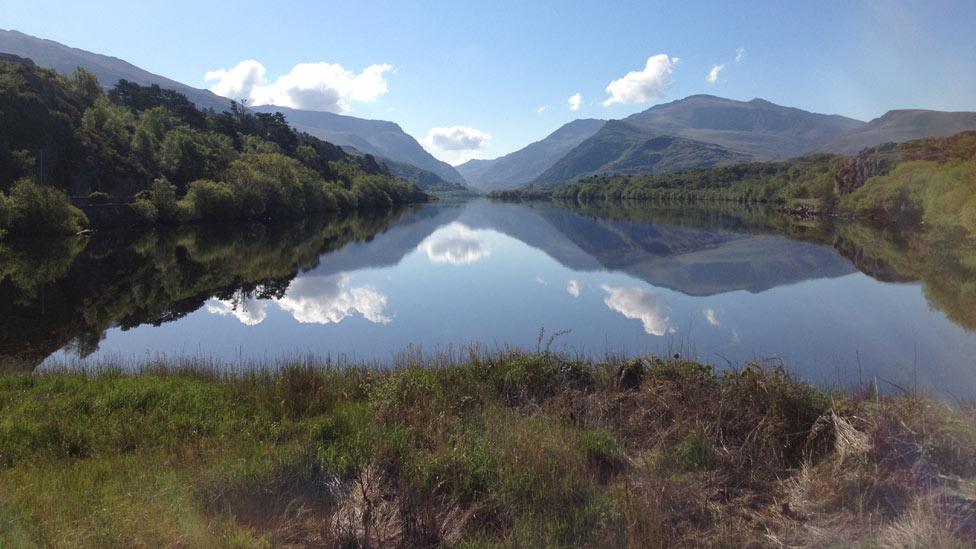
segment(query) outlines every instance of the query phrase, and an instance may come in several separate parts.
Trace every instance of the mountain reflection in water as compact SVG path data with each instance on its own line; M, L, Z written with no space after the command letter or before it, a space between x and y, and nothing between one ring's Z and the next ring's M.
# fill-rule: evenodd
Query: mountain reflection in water
M199 226L147 232L104 232L91 238L8 242L0 250L0 361L3 368L30 369L47 362L170 355L202 355L219 361L305 353L383 361L411 344L428 349L470 343L534 347L539 328L571 331L557 340L566 350L589 355L682 352L723 366L775 355L800 374L819 381L847 383L875 375L897 384L916 374L925 386L955 395L975 395L976 251L949 235L891 234L856 225L806 226L761 209L586 205L569 208L554 204L503 204L475 201L307 221L299 224Z

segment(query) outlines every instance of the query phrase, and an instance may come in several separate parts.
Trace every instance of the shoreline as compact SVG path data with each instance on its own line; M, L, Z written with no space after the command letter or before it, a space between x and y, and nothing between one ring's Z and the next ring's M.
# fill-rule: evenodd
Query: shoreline
M976 409L907 395L887 396L869 390L826 391L796 379L782 368L749 367L721 374L699 363L673 358L597 362L570 360L556 354L513 351L472 356L457 364L410 361L383 371L295 364L278 370L221 376L192 365L155 364L138 374L43 372L0 375L0 539L53 545L172 544L256 546L291 544L351 545L597 545L642 546L809 543L824 544L966 544L976 529Z

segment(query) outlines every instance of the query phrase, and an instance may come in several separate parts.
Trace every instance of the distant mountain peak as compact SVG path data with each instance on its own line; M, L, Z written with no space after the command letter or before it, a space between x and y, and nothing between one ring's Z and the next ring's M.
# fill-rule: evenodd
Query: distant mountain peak
M414 166L432 173L449 183L463 184L465 180L455 168L435 158L395 122L362 118L324 111L308 111L273 105L260 105L251 108L258 112L282 112L291 124L300 130L338 145L352 147L361 152Z
M598 131L607 122L599 119L576 119L561 126L541 140L534 142L519 150L495 159L469 161L457 167L469 184L486 191L513 187L526 184L532 181L555 163L564 155L584 140Z
M867 123L862 127L845 134L823 148L825 152L848 154L854 154L866 148L889 142L901 142L928 137L946 137L963 131L976 130L976 112L953 112L922 109L897 109L889 111Z

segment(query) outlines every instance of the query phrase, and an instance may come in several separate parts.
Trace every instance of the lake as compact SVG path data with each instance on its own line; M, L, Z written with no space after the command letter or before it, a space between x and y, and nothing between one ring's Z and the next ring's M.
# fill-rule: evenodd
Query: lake
M727 368L753 361L782 365L812 381L835 386L877 381L885 389L924 390L945 399L976 396L976 252L952 240L884 232L857 225L821 226L786 220L770 210L740 207L564 206L553 204L510 204L476 200L286 224L181 227L173 230L101 232L90 238L13 241L0 250L0 361L7 369L135 361L158 357L196 357L219 362L254 362L304 356L389 363L402 351L463 353L475 341L486 351L512 345L534 350L555 335L553 350L593 357L678 353Z

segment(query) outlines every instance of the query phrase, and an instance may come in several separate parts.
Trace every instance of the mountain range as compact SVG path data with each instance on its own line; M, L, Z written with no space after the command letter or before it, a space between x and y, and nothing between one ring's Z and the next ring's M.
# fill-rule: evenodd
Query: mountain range
M229 108L230 100L206 90L191 87L176 81L154 74L120 59L66 46L54 41L39 38L16 31L0 29L0 52L9 53L33 60L37 65L52 69L63 74L71 73L80 66L93 73L103 86L110 87L122 79L144 85L158 84L161 88L174 90L184 95L200 108L209 108L221 113Z
M916 110L892 110L862 126L845 134L822 149L827 152L843 154L855 154L867 147L871 147L887 142L901 142L930 137L946 137L965 131L976 129L976 112L950 112L914 109Z
M542 140L530 144L519 150L495 159L473 159L456 167L469 184L481 190L489 191L501 188L522 185L533 181L552 165L555 159L559 159L586 139L600 130L605 124L605 120L593 119L577 119L562 126Z
M272 105L252 106L256 112L281 112L295 128L342 147L352 147L361 152L412 165L437 175L446 182L462 184L465 180L455 168L445 162L436 159L396 123L388 121L363 119L329 112L300 110Z
M396 175L415 182L427 190L459 190L466 183L482 191L531 185L550 186L600 173L660 173L754 161L783 159L816 152L852 154L868 146L934 136L945 136L976 128L976 113L921 110L893 110L867 123L839 115L813 113L759 99L740 101L708 95L696 95L650 108L620 120L580 119L567 123L544 138L500 158L471 160L455 167L435 158L394 122L356 118L352 116L269 105L250 107L257 112L281 111L295 128L333 143L354 154L373 154ZM75 48L12 30L0 30L0 52L31 59L37 64L66 74L81 66L94 73L104 86L113 86L119 79L176 90L200 107L222 111L228 109L230 99L156 75L120 59Z
M619 120L607 121L591 134L576 132L557 140L565 152L539 159L530 169L512 169L521 167L510 160L520 158L539 144L547 143L571 123L541 141L498 159L471 161L458 167L472 185L484 191L529 185L551 186L596 174L614 173L625 174L672 172L752 161L777 160L818 152L849 154L887 142L899 142L926 137L951 135L963 131L976 129L976 113L915 110L893 110L868 123L837 115L819 114L782 106L758 98L747 101L739 101L708 95L696 95L656 106Z

